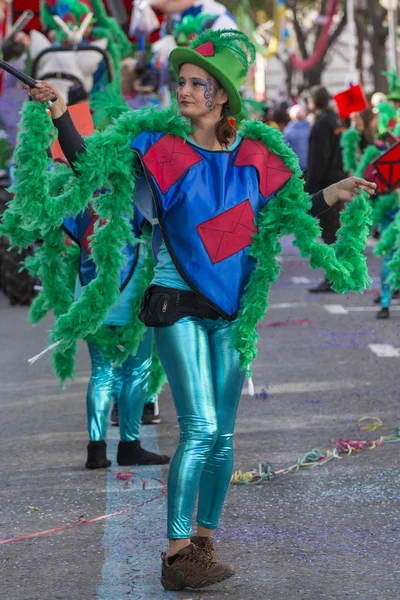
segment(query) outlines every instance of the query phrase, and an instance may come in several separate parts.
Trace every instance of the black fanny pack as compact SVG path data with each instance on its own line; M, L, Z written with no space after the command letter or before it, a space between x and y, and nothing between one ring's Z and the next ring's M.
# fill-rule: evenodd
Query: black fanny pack
M139 314L139 318L147 327L162 327L172 325L181 318L189 316L203 318L217 319L221 316L203 300L193 292L158 286L149 286L145 291L142 300Z

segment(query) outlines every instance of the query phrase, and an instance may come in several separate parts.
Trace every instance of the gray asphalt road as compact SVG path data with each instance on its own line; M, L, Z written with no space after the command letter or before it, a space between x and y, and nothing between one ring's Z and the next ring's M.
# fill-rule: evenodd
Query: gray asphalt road
M354 600L400 599L400 490L399 457L400 444L393 443L336 460L315 469L296 473L260 485L231 486L217 538L220 557L236 565L237 576L204 592L166 593L159 586L160 550L165 549L166 517L164 487L168 470L155 467L142 470L115 466L117 431L110 427L109 452L114 464L110 470L92 472L84 469L87 436L85 428L85 388L90 368L86 350L82 345L77 379L61 392L45 358L29 368L26 360L46 346L50 319L33 329L26 321L26 309L11 307L0 294L1 383L0 392L0 542L18 536L40 533L70 525L74 527L0 545L0 600L158 600L165 599L306 600L350 598ZM399 381L399 343L400 310L393 308L391 321L376 321L371 294L309 296L307 286L319 279L286 243L281 280L271 293L271 309L260 331L259 358L253 372L258 396L243 395L237 423L235 469L250 470L269 460L275 467L288 466L313 448L332 449L332 439L376 439L391 432L383 429L365 434L356 430L359 417L378 416L387 428L400 427ZM162 425L143 428L142 441L146 446L172 453L178 436L170 394L166 389L161 398ZM375 258L368 261L377 287L379 266ZM118 513L94 522L77 525L78 521ZM120 471L132 473L130 481L116 479Z

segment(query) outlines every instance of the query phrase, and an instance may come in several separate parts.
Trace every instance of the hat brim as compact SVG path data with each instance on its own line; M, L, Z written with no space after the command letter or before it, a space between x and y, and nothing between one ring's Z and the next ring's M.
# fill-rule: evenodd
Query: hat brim
M233 117L240 113L242 107L241 98L239 93L235 86L226 74L217 66L205 57L204 57L194 50L189 48L175 48L169 55L170 63L176 74L179 75L180 68L184 63L193 64L202 68L213 76L222 86L228 96L229 108L229 115Z

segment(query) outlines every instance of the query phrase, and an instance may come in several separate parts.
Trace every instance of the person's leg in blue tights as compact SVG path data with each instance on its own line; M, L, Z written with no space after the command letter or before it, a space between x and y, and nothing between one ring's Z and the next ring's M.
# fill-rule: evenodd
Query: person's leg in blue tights
M111 465L111 461L108 460L106 454L106 442L105 442L107 423L111 399L111 393L114 381L114 374L115 370L112 361L105 359L97 346L92 343L88 343L88 348L92 366L92 371L88 386L86 401L87 413L87 423L89 435L88 454L86 463L86 467L90 469L101 468L105 468Z
M245 376L244 371L240 369L239 360L239 355L236 350L232 348L232 323L225 321L225 327L220 327L210 333L209 338L217 421L218 436L204 468L200 483L197 517L198 535L209 535L209 531L217 528L222 508L229 486L233 469L233 438L236 416Z
M144 405L146 401L152 360L153 330L148 328L135 355L130 355L122 365L123 378L119 401L120 442L118 447L117 460L119 465L127 466L136 464L145 465L167 464L170 460L168 456L154 453L142 448L139 439L139 432Z
M155 333L158 351L172 391L180 429L180 442L171 464L168 482L168 536L170 540L170 554L187 544L191 535L191 525L195 502L201 486L202 492L200 522L217 524L232 472L232 442L233 426L244 377L239 368L237 351L232 348L232 324L222 319L215 320L186 317L169 327L155 329ZM211 500L216 502L216 509L211 513L209 509L210 499L206 499L206 482L211 484ZM204 487L200 485L206 464L207 472L204 476ZM174 544L175 540L181 540L182 544Z
M88 343L88 348L92 366L92 371L88 387L86 400L89 437L91 441L100 441L105 440L106 434L107 422L110 406L111 398L111 394L114 382L115 369L112 361L104 358L99 348L92 343Z

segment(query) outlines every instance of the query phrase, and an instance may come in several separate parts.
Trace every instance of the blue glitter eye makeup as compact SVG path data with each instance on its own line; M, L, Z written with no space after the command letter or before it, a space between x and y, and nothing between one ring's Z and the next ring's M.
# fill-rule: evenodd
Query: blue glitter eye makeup
M207 83L203 80L199 79L195 79L194 81L193 79L193 85L199 85L205 87L207 87Z

